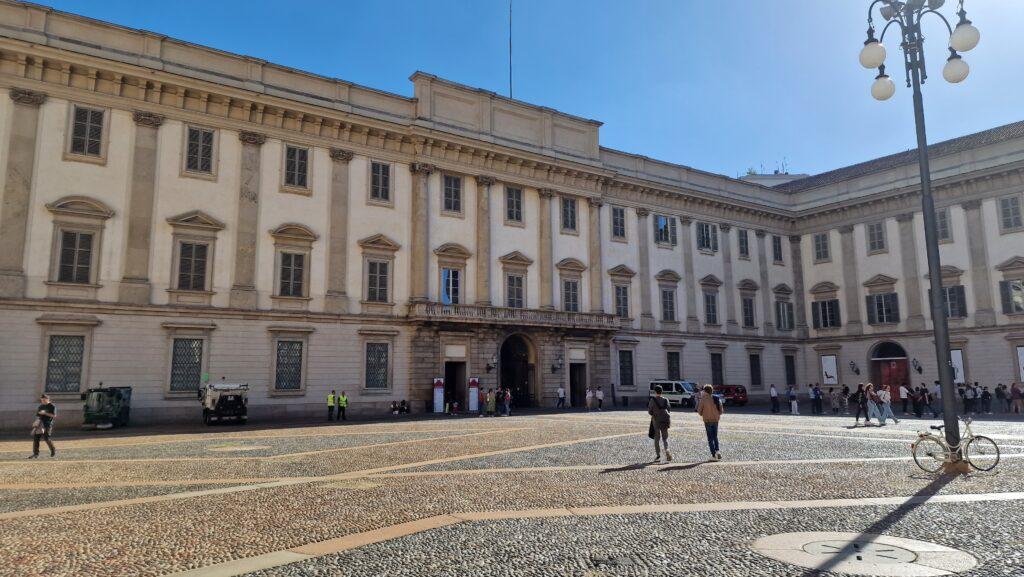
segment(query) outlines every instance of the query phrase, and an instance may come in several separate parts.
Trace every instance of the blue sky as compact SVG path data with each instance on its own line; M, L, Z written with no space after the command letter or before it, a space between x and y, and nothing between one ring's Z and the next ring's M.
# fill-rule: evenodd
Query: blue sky
M861 68L857 60L866 27L866 0L513 0L514 98L602 121L602 145L733 176L752 168L771 171L785 162L791 172L821 172L916 146L910 92L903 83L902 56L893 40L887 41L889 72L897 83L897 95L883 104L873 100L868 92L875 73ZM255 0L186 0L145 4L136 0L48 1L55 8L163 34L404 95L413 93L408 77L415 69L503 94L508 92L507 0L360 0L275 2ZM924 94L930 142L934 142L1024 119L1024 0L966 0L969 16L982 33L981 45L965 55L972 75L960 85L950 85L941 78L947 34L938 19L924 28L930 77ZM942 12L954 19L955 0L948 0Z

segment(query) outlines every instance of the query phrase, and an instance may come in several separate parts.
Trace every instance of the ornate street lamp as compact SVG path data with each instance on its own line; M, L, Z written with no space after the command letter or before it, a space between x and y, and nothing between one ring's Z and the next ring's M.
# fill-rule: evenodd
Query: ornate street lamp
M934 338L941 391L946 439L951 446L959 446L960 436L956 407L956 393L953 383L948 328L941 283L940 260L934 203L932 194L921 86L927 79L921 28L922 17L933 15L944 23L949 33L948 49L950 53L943 70L943 78L952 83L959 83L969 75L969 67L959 54L974 49L980 39L980 33L968 19L961 0L958 4L959 21L954 29L938 10L946 0L874 0L869 6L867 38L860 54L860 63L867 68L878 68L878 74L871 88L872 97L885 101L895 93L895 84L885 72L886 50L882 42L887 31L894 26L902 33L900 46L903 51L907 86L913 88L913 99L917 136L921 189L921 196L930 284L930 301L934 332ZM873 16L876 6L880 16L887 22L876 40ZM963 457L958 450L957 457Z

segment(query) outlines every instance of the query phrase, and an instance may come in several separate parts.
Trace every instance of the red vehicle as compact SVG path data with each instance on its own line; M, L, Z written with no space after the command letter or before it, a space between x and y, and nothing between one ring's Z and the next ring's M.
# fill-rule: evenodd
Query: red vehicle
M724 385L714 387L715 393L721 395L726 405L739 406L745 405L748 401L748 395L745 387L740 385Z

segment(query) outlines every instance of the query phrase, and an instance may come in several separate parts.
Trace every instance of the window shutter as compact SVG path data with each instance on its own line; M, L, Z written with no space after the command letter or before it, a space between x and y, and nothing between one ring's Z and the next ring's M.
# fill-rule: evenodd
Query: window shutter
M1012 298L1011 281L1000 281L999 285L1001 297L1003 313L1005 314L1009 314L1013 313L1012 306Z
M900 322L900 318L899 301L897 293L891 293L886 297L890 300L892 313L892 317L891 322L897 323Z
M833 308L834 318L834 326L838 327L842 326L840 311L839 300L834 300L830 302L832 310Z
M967 308L965 296L965 288L962 284L958 286L954 287L954 291L957 296L958 303L957 310L957 316L960 318L965 318L967 315Z
M710 226L709 229L712 247L711 247L713 251L718 251L719 248L718 243L718 230L717 226Z
M871 325L877 324L877 317L876 310L874 304L874 295L867 295L866 298L866 306L868 314L868 323Z
M671 246L677 246L677 235L676 218L673 216L668 217L669 221L670 241Z
M812 324L813 328L817 329L821 328L821 311L823 304L821 301L812 303Z

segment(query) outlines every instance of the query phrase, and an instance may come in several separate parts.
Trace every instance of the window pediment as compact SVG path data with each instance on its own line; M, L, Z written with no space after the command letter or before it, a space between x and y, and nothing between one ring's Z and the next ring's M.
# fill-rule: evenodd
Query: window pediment
M942 279L944 284L948 281L957 281L965 271L953 265L942 265L940 269L940 278ZM926 273L923 278L930 279L931 275ZM1023 267L1021 271L1024 271Z
M672 270L668 269L664 269L655 276L655 278L657 281L669 283L678 283L682 278L679 274Z
M527 267L533 264L533 260L522 253L518 251L514 251L499 258L498 260L504 264L507 265L522 267Z
M461 245L456 243L444 243L433 251L437 256L451 260L459 260L463 261L468 259L472 254L470 251Z
M715 276L711 274L701 278L699 282L701 286L709 288L718 288L722 286L722 281Z
M810 294L821 295L825 295L835 293L839 290L839 286L834 283L827 281L826 281L815 284L810 290ZM785 286L784 284L779 286Z
M1020 256L1014 256L996 266L995 268L1006 276L1019 276L1024 275L1024 257Z
M586 266L580 260L569 257L561 260L555 265L557 269L563 272L580 273L586 270Z
M882 274L877 274L863 283L863 286L869 288L888 288L893 286L897 282L897 278Z
M741 291L751 292L755 292L759 289L759 285L754 281L750 279L744 279L738 283L737 288Z
M200 210L195 210L166 219L167 222L174 227L201 229L209 231L218 231L225 228L225 224L219 220Z
M369 249L388 252L396 252L401 248L399 244L383 234L377 234L362 239L356 242L364 249Z
M780 283L773 288L773 293L779 296L789 296L793 294L793 290L785 283ZM835 290L838 290L838 287L835 287ZM812 288L812 293L814 292Z
M614 277L619 277L632 278L636 273L630 268L624 264L621 264L608 270L608 274Z
M47 204L46 207L51 212L59 215L83 217L104 220L108 219L114 215L114 210L101 201L87 197L75 195L64 197L54 202Z
M276 240L312 243L318 239L318 235L309 228L303 225L294 223L286 223L269 232Z

